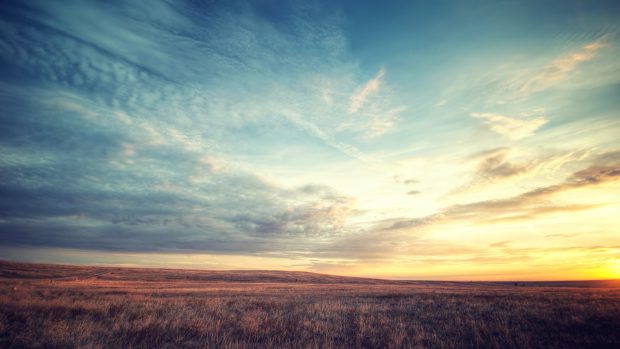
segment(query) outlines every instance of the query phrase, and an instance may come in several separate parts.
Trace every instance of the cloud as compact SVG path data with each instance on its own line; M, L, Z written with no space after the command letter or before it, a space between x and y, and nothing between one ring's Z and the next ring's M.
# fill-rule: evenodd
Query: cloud
M352 198L338 193L330 187L312 184L282 192L277 196L287 198L279 205L283 206L278 210L274 210L269 214L260 213L256 215L251 212L242 212L231 218L239 229L252 235L264 238L277 237L285 237L297 239L312 238L321 238L340 235L348 231L347 223L348 219L356 214L356 201Z
M419 218L403 219L390 219L385 221L378 224L377 230L382 231L386 231L407 229L411 229L413 228L418 229L429 226L444 220L445 216L443 213L439 213Z
M477 161L476 176L488 180L511 177L526 172L532 167L526 164L515 164L508 161L509 148L497 148L483 153Z
M480 113L476 112L470 114L472 117L483 120L486 126L492 131L511 140L519 140L531 136L533 133L549 121L543 116L520 118L511 117L494 113Z
M444 215L450 219L468 219L481 220L527 218L552 212L569 211L577 211L592 208L592 205L558 205L545 201L553 195L565 191L582 187L620 180L620 163L606 165L594 165L572 174L563 182L559 184L537 188L519 195L505 199L489 200L460 205L451 206L444 211Z
M543 66L520 70L509 74L509 76L492 79L486 87L494 89L487 92L493 97L492 102L499 104L505 104L512 101L521 101L526 99L531 95L542 92L559 85L565 82L574 76L579 67L585 63L593 60L600 55L601 50L609 46L609 41L617 34L613 33L608 33L601 36L597 39L586 44L551 61ZM605 79L597 79L603 81Z
M343 198L333 200L318 200L311 203L288 206L285 211L281 211L271 216L252 216L244 213L232 219L240 230L261 238L280 237L287 237L302 240L306 238L322 238L341 235L347 231L346 223L348 218L354 213L354 200Z
M354 113L358 111L365 103L368 98L374 94L378 92L381 86L383 77L385 73L384 69L382 67L379 71L375 77L362 86L358 88L350 98L349 113Z
M509 160L509 155L512 149L505 147L501 147L479 152L472 155L468 158L468 162L474 162L474 169L473 178L465 184L451 191L451 194L464 193L480 186L524 174L532 170L535 166L535 162L530 162L523 164L518 164Z
M579 50L570 53L555 60L541 69L528 79L523 84L516 93L522 96L542 91L560 82L566 78L570 72L574 71L580 63L586 62L595 58L601 49L608 46L607 42L612 35L608 34L597 40L585 45Z
M366 136L369 138L372 138L380 136L386 133L391 130L399 119L399 115L407 108L400 106L402 107L398 107L386 110L373 110L366 114L371 117L369 126L366 132Z
M286 113L284 117L298 127L314 137L322 141L329 146L337 150L346 155L366 163L374 163L376 160L368 156L352 145L341 142L336 139L328 133L311 122L308 121L296 114L290 113Z
M72 182L52 184L42 179L51 175L48 170L22 166L10 168L4 165L0 184L0 243L6 245L29 245L125 251L164 251L187 250L220 253L226 252L251 253L258 251L276 251L292 244L312 245L311 239L340 235L348 231L347 223L349 218L357 214L355 200L324 186L306 186L294 189L286 189L271 185L250 174L226 171L214 172L211 183L205 182L191 189L181 183L167 187L154 185L158 180L157 172L150 176L143 173L133 173L131 177L123 179L123 185L130 185L131 191L110 183L93 181L85 176L101 176L105 174L76 168L73 172L62 172L74 178ZM150 186L149 190L141 190L138 181ZM16 173L25 173L27 168L28 175L19 177ZM32 183L38 183L37 187L32 188ZM282 238L293 239L290 243Z
M391 130L399 119L399 115L407 109L403 106L395 106L391 104L389 89L384 86L383 81L385 71L382 67L375 77L363 85L357 88L349 100L348 113L364 117L363 121L358 118L349 120L340 126L341 129L347 129L360 130L368 138L374 138L382 135Z
M496 247L494 248L501 247L507 247L505 246L511 243L511 241L509 240L505 240L503 241L496 242L488 245L490 246L488 247Z
M355 200L328 187L310 186L293 189L267 181L253 166L292 142L307 153L332 156L333 151L370 163L374 160L352 145L337 139L337 123L327 107L308 99L316 91L305 81L309 75L333 76L345 82L360 72L340 55L346 47L336 14L323 14L313 6L289 6L285 22L274 23L252 3L237 6L205 4L199 9L190 6L149 5L109 6L94 2L74 2L70 9L50 2L40 2L25 6L3 6L10 14L1 18L0 58L14 77L0 83L0 213L0 244L128 251L187 251L246 254L316 247L316 241L348 232L347 220L357 214ZM334 89L347 97L352 85L334 84ZM343 99L338 114L345 114L349 103Z
M310 66L313 72L329 75L335 68L349 75L352 67L338 55L344 50L344 42L339 28L331 23L338 20L336 15L321 17L321 21L303 12L319 11L311 6L292 6L286 10L294 13L283 32L260 16L262 12L249 3L239 14L227 6L219 6L198 16L184 16L185 7L176 8L161 4L147 10L131 6L119 8L85 2L77 3L69 12L51 3L36 4L42 16L33 16L33 12L15 7L20 16L30 18L35 25L28 26L16 19L2 23L9 48L2 56L13 63L15 70L50 85L60 85L57 89L44 89L48 99L53 94L70 93L90 101L89 106L127 116L122 120L143 119L129 126L151 130L161 138L173 139L196 151L205 150L203 132L208 126L211 143L233 143L231 134L254 123L277 125L283 116L311 136L323 141L333 149L358 159L366 157L355 147L336 140L335 136L324 130L336 129L333 119L317 117L326 113L307 97L313 93L305 84L283 82L281 77L303 80ZM101 29L101 33L92 30L103 22L116 24ZM291 38L288 33L302 36L304 40ZM229 91L244 95L241 100ZM81 116L89 115L81 109Z
M407 184L416 184L420 183L420 181L415 179L406 179L405 181L404 179L402 183Z
M520 180L524 178L541 178L541 176L555 176L561 169L569 164L577 164L585 160L590 156L592 149L588 149L565 152L560 152L554 151L545 153L540 153L532 158L514 158L512 155L519 152L518 148L499 147L477 152L466 158L466 162L473 167L472 177L469 182L456 188L450 192L451 195L469 192L482 186L497 183L504 183L509 180Z
M577 172L571 175L563 186L563 187L568 188L578 187L588 185L592 185L615 180L620 179L620 163L609 165L595 165L583 170Z
M537 188L509 198L479 201L471 203L454 205L444 208L438 213L419 218L390 220L377 225L377 230L389 230L418 229L442 222L447 222L465 220L481 222L491 222L527 220L539 216L551 213L580 211L590 209L597 206L590 204L557 204L552 201L553 195L569 190L611 182L620 181L620 162L609 162L610 159L616 159L617 152L608 152L597 157L592 165L584 169L575 172L569 176L561 183Z

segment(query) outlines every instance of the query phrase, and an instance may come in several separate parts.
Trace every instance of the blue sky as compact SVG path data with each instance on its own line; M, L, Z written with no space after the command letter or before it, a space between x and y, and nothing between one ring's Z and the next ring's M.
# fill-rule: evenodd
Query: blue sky
M273 268L401 278L532 279L620 277L620 195L620 63L620 7L616 1L523 1L362 2L230 1L189 2L4 1L0 7L0 257L31 261L210 268Z

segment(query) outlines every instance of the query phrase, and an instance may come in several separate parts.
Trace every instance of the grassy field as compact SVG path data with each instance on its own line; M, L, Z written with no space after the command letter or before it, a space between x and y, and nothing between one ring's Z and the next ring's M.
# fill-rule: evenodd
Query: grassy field
M232 271L223 272L179 270L83 267L0 262L0 348L170 348L187 347L210 348L588 348L620 348L620 282L517 283L413 282L350 278L300 272Z

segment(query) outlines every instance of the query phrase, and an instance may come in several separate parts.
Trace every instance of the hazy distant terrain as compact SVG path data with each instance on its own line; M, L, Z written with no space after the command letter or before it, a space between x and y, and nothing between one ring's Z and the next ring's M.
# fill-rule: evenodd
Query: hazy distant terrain
M60 348L83 347L105 348L120 347L147 348L161 347L242 348L275 347L298 348L362 347L369 348L459 348L463 347L500 348L620 348L620 283L616 281L549 283L493 283L398 281L344 277L301 272L255 271L207 271L64 266L0 262L0 348Z

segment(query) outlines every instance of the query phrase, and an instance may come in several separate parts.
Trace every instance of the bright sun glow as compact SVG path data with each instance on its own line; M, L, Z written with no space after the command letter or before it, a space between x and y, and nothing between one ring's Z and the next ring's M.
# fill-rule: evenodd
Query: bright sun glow
M620 258L616 259L611 262L611 269L609 277L615 279L620 279Z

